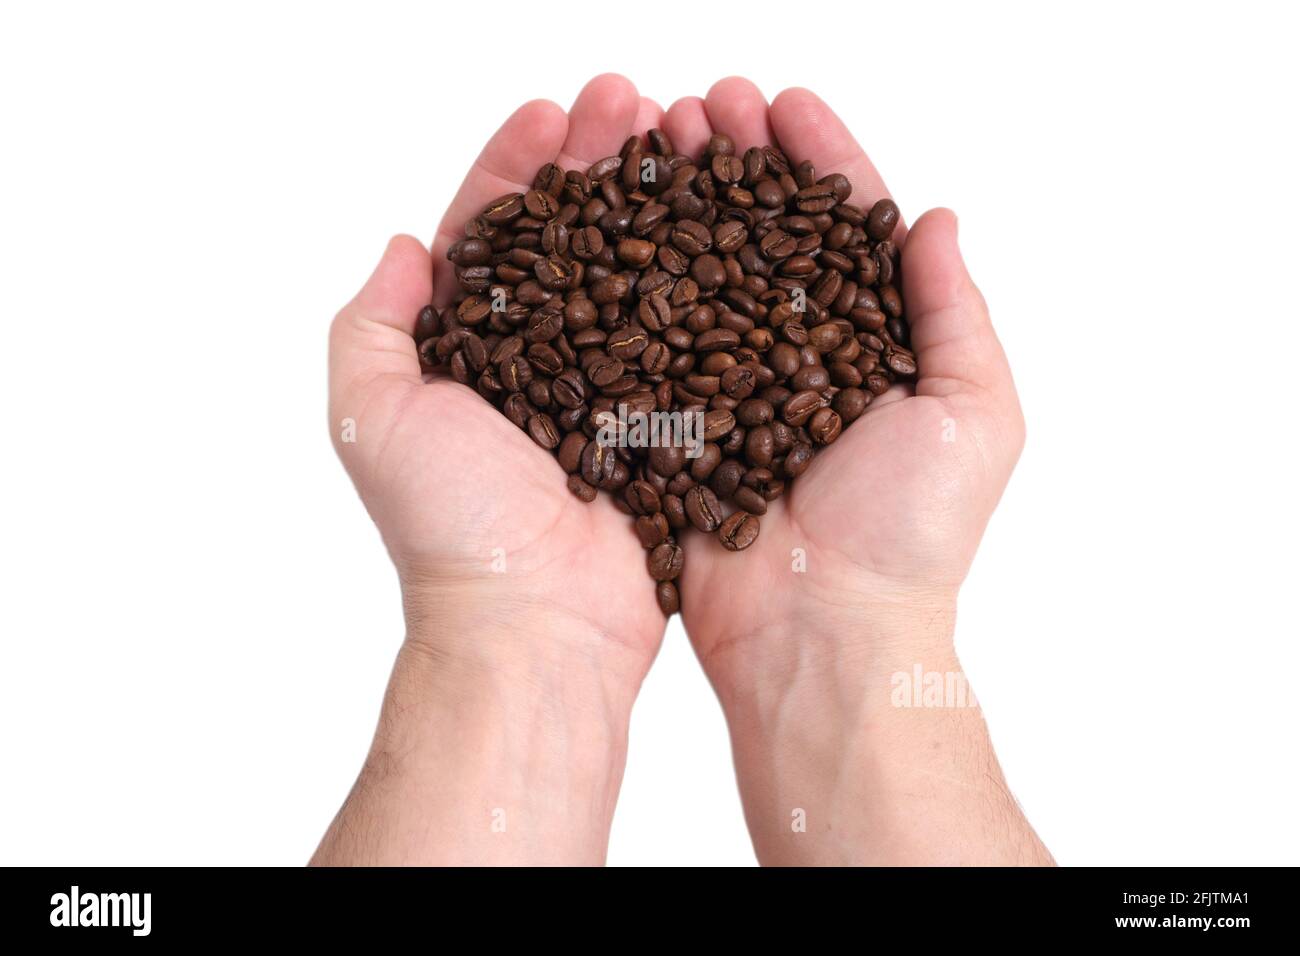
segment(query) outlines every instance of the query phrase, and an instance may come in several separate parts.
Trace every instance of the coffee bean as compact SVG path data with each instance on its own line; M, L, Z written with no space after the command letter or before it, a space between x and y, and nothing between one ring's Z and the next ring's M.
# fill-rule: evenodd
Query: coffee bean
M684 254L691 256L698 256L707 252L712 247L713 239L709 229L701 223L693 220L686 220L677 223L673 226L670 239L674 247Z
M759 533L759 519L743 511L737 511L723 521L718 531L718 537L724 548L730 551L738 551L743 550L753 544Z
M511 193L497 198L484 207L481 216L488 224L496 226L503 225L512 221L524 213L524 198L522 193Z
M528 432L535 442L544 449L551 450L556 448L560 443L560 433L553 419L547 413L539 413L532 416L528 422Z
M831 405L845 425L850 424L863 413L872 397L871 393L855 387L842 388L834 397Z
M696 485L683 498L685 512L692 525L697 529L704 532L712 532L718 528L722 520L721 508L714 492L704 485Z
M670 526L667 516L661 512L639 516L635 522L635 531L642 546L647 549L652 549L663 543L668 538L670 531Z
M679 445L663 445L658 447L652 447L649 451L649 463L652 469L661 475L670 478L680 472L685 461L685 449Z
M663 515L667 518L670 528L676 531L683 530L689 526L689 520L685 513L683 500L679 495L665 494L662 498Z
M580 472L584 480L593 485L599 486L610 480L614 475L617 464L617 457L613 449L609 448L598 441L594 440L589 442L582 452L580 459Z
M819 392L807 390L798 392L787 399L782 408L782 420L788 425L795 427L805 424L815 411L821 407L822 398Z
M661 502L659 494L649 482L637 480L631 483L628 487L626 498L628 503L637 514L648 515L659 512L661 508Z
M570 492L583 501L589 503L595 500L598 489L587 483L578 475L570 475L567 480L567 486Z
M730 499L739 487L744 471L744 467L740 461L733 458L722 462L711 474L709 480L710 487L720 499Z
M581 456L588 442L587 436L578 431L573 431L565 435L557 451L557 458L562 468L569 474L578 472L581 466Z
M905 377L915 375L917 368L914 357L908 352L901 350L890 350L886 355L886 363L890 369L900 375Z
M808 430L816 443L824 445L832 443L839 437L842 427L842 422L839 415L830 408L819 408L811 417L808 423Z
M791 479L795 478L802 474L811 463L814 453L812 446L806 443L797 443L786 455L784 461L784 470L787 477Z
M662 581L656 585L656 599L662 613L667 617L679 612L680 608L679 590L672 581Z
M838 200L834 189L830 185L816 184L800 189L794 196L795 205L801 211L807 213L825 213L835 206Z
M684 553L680 546L671 542L665 542L652 549L647 558L647 567L652 579L661 582L674 580L681 574L684 563Z
M876 202L872 207L868 215L866 229L868 237L872 240L878 241L888 239L894 230L900 218L900 212L896 204L887 197Z
M735 426L735 417L731 412L724 410L715 410L704 413L704 427L703 436L706 441L713 441L729 433Z
M767 509L767 501L763 494L755 489L742 485L732 494L732 500L738 507L755 515L765 514Z

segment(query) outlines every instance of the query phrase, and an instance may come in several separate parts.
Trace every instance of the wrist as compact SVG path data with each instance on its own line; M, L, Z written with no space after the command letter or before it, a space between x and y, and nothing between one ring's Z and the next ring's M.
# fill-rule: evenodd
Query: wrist
M873 588L812 586L782 596L782 613L766 616L742 632L725 630L701 645L701 661L727 712L762 712L778 708L789 694L829 694L834 698L851 697L867 705L880 703L880 688L888 689L893 674L929 659L944 661L954 656L953 643L956 609L956 590L892 584Z
M562 588L548 582L533 588L527 579L516 575L496 580L482 576L453 581L408 571L401 574L407 645L466 674L490 673L505 684L513 683L530 692L544 689L557 705L567 703L586 707L598 699L611 708L628 712L653 657L645 649L657 645L657 637L637 632L635 626L612 622L566 605Z
M436 865L601 865L625 761L630 699L596 669L527 650L505 664L496 653L449 651L447 643L412 633L401 648L389 685L372 745L356 785L322 843L314 862L327 864ZM486 646L504 639L480 629Z
M978 703L954 651L955 596L934 592L892 590L855 604L824 605L819 616L802 615L803 627L780 621L724 652L712 675L728 720L746 817L760 862L767 864L1010 864L1051 862L1005 786Z

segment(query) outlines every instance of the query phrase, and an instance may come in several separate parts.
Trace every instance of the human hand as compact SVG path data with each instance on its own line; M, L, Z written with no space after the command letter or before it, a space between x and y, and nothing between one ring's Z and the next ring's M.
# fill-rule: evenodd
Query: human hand
M412 237L395 237L366 287L338 316L332 328L330 422L335 444L398 569L413 638L436 642L442 652L483 654L486 628L500 632L503 656L519 655L521 642L544 646L546 654L598 657L607 672L635 688L651 662L664 629L664 618L640 569L645 559L627 520L604 494L588 505L571 496L557 462L475 392L442 375L422 375L413 334L418 311L431 300L441 309L449 303L457 284L445 251L482 207L502 193L528 190L538 168L552 160L564 168L581 168L618 151L625 138L657 124L662 112L622 77L606 75L589 82L568 116L556 104L536 100L518 109L487 144L444 217L430 253ZM477 625L459 633L433 623L464 613ZM344 420L355 422L355 441L344 441Z
M956 242L956 218L944 209L925 214L906 236L901 225L893 238L901 245L904 298L920 375L915 386L897 385L874 401L766 511L757 542L743 553L727 552L702 536L685 535L688 570L682 581L685 624L711 677L726 687L737 659L774 652L811 628L850 641L861 639L864 610L876 616L913 610L925 615L950 607L1023 444L1023 422L1011 376L982 298L965 271ZM855 185L850 201L866 208L888 193L871 162L830 108L807 90L788 90L768 105L753 84L735 78L717 83L706 101L688 98L671 106L664 128L681 150L693 151L714 132L725 132L739 144L777 144L795 161L811 160L820 175L841 171Z
M892 676L921 664L929 671L960 674L951 642L956 594L1023 445L1024 425L1012 379L983 300L961 262L954 214L938 209L922 216L908 234L899 227L903 297L920 375L914 387L897 385L876 399L766 511L756 543L735 554L700 536L686 535L687 569L681 582L684 624L728 717L747 820L761 861L780 863L1051 862L1004 786L978 709L917 713L891 706ZM693 153L718 131L745 145L778 144L793 162L812 161L819 175L842 172L855 187L850 200L865 209L888 193L871 162L830 108L808 90L787 90L768 105L753 83L735 77L716 84L705 99L678 100L665 115L664 128L679 150Z
M368 283L335 320L330 335L330 426L335 445L399 571L408 627L366 766L313 860L319 863L601 863L623 766L631 704L661 640L665 623L643 571L644 555L624 516L605 495L588 505L571 496L559 464L474 391L444 377L422 374L413 333L422 306L449 304L457 283L445 250L489 201L505 193L526 190L542 164L581 169L617 151L628 136L658 125L662 112L620 76L601 76L585 86L568 115L552 102L534 101L515 111L484 149L443 219L430 252L412 237L395 237Z

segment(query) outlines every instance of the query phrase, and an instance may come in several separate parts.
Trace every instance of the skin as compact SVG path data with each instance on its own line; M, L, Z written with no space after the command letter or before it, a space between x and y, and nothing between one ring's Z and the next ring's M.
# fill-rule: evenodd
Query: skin
M449 304L456 282L444 254L465 221L495 196L524 189L546 161L577 169L616 152L627 136L659 125L682 152L697 154L715 130L743 145L781 144L794 161L811 159L820 173L843 172L856 187L851 200L865 207L887 193L872 164L829 107L807 90L786 90L769 105L752 83L732 77L663 111L619 75L593 78L567 112L547 101L525 103L487 144L440 224L431 251L411 237L395 237L363 290L335 317L330 336L330 427L337 450L383 538L401 579L407 626L370 756L312 861L321 864L416 863L601 864L624 763L630 709L665 631L630 523L603 494L588 506L569 495L558 464L477 394L446 379L421 375L412 332L421 306ZM688 533L683 621L728 718L746 817L762 863L1048 863L1050 859L1005 787L978 708L915 709L891 706L892 675L921 664L926 671L960 672L951 642L957 590L1023 444L1023 423L1005 358L957 249L955 216L941 209L922 216L903 243L904 294L922 376L914 388L882 395L763 517L760 538L742 555ZM355 423L355 441L344 441L346 419Z

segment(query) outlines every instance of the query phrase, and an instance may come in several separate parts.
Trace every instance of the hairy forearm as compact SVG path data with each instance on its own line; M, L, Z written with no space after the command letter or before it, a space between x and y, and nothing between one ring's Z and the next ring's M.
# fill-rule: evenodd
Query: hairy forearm
M940 602L914 613L883 605L872 625L842 615L781 634L764 635L744 648L747 663L729 662L727 683L716 682L729 722L747 820L759 860L771 865L1033 865L1053 862L1006 787L979 707L964 681L951 641L953 612L951 604Z
M516 633L508 657L499 653L512 642L508 634L469 632L472 643L443 640L414 632L405 643L393 671L372 748L356 783L311 862L326 865L464 864L469 865L602 864L623 767L631 696L596 651L600 636L592 637L590 655L574 648L585 644L570 628L551 642L565 652L536 651L547 641L521 641Z

